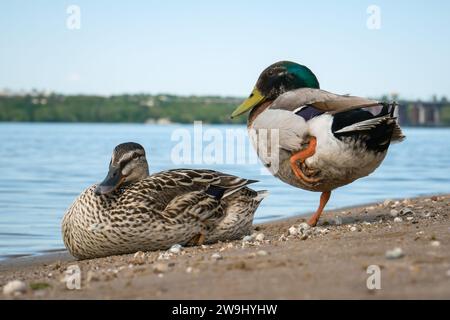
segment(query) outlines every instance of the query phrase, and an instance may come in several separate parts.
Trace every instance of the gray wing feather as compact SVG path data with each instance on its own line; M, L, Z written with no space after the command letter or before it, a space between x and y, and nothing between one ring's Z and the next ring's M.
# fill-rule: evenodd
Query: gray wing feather
M380 102L373 100L360 97L344 95L339 95L318 89L307 88L303 88L287 92L277 98L270 107L270 109L280 109L294 111L300 107L306 105L312 105L318 109L325 112L336 113L354 109L379 106Z

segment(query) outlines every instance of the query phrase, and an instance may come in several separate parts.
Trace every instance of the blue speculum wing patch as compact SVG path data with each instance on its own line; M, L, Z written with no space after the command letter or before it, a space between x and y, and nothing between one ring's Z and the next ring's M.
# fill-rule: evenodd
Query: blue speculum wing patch
M298 111L294 113L304 118L305 120L306 121L311 120L311 119L324 113L324 112L316 108L309 105L303 107Z

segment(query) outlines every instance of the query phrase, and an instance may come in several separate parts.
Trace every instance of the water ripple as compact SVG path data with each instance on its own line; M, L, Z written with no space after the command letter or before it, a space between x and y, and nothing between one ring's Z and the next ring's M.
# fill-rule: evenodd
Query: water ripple
M61 217L77 195L88 186L104 178L113 146L126 141L136 141L146 148L152 172L178 167L170 162L171 148L179 142L171 141L172 130L182 127L192 131L192 126L154 126L122 124L46 124L0 123L0 134L2 141L0 148L0 256L23 255L48 250L57 250L63 247L60 232ZM393 145L383 164L374 174L335 191L328 205L329 209L378 201L388 198L400 198L431 194L450 193L450 129L405 129L408 139L401 144ZM261 167L255 164L239 165L220 165L182 166L195 167L206 167L260 180L254 189L268 189L271 195L264 200L254 218L257 223L315 211L320 195L291 187L270 176L260 174ZM230 128L244 129L246 127L218 125L212 127L223 131Z

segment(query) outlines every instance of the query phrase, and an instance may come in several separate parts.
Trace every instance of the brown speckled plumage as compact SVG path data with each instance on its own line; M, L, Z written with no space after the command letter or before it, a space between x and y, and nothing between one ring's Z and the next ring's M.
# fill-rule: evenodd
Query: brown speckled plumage
M191 239L201 234L205 235L205 241L209 243L239 238L251 232L253 215L266 193L252 190L245 186L252 181L210 170L179 169L166 171L151 175L106 195L95 194L96 185L90 187L79 196L65 214L62 224L62 231L64 243L72 255L82 259L151 250L166 249L175 244L187 245ZM222 194L216 196L210 189L224 190Z

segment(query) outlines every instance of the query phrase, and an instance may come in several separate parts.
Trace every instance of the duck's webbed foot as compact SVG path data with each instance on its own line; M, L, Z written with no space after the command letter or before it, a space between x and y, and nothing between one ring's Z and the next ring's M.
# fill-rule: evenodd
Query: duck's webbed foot
M317 140L315 137L311 137L308 146L304 149L292 155L290 159L290 164L293 171L296 176L300 179L307 183L312 184L320 182L321 178L314 178L313 176L317 175L318 170L308 168L305 163L306 159L314 155L316 150ZM301 162L299 166L297 162Z

